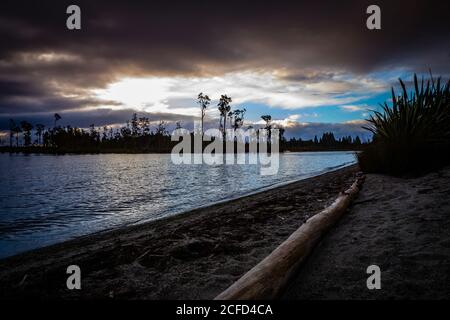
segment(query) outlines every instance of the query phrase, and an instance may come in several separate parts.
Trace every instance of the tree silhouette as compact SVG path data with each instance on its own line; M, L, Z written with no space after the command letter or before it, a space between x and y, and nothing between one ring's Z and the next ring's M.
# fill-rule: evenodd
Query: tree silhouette
M42 135L45 128L45 125L41 124L36 124L35 127L36 131L36 135L38 139L38 144L40 145L42 141Z
M26 121L21 121L20 125L23 132L23 136L24 146L28 146L31 145L31 130L33 129L33 125L30 123Z
M57 113L55 113L54 116L54 128L56 128L56 125L57 121L61 119L62 117Z
M148 117L140 117L138 123L140 130L144 136L149 134L150 132L150 121Z
M22 131L20 127L21 126L16 125L14 121L12 120L10 121L12 121L10 125L12 125L11 130L10 136L14 136L15 134L16 140L16 147L19 147L19 135Z
M108 138L108 134L109 130L108 126L103 126L102 141L106 141Z
M285 134L285 128L281 127L279 129L279 141L282 143L286 142L285 141L284 132Z
M325 146L331 146L336 145L336 140L333 133L331 132L325 132L327 133L323 133L321 140L320 138L320 143L324 145Z
M131 132L132 136L136 136L135 137L139 135L139 124L138 120L137 113L133 113L133 115L131 121Z
M241 109L237 109L232 112L233 117L233 121L232 126L234 130L238 129L242 127L244 122L244 117L246 110L245 108Z
M202 91L200 94L199 92L197 103L200 105L201 109L201 122L202 138L204 135L204 118L206 114L206 110L209 105L211 101L208 95L203 95Z
M270 142L271 138L271 131L272 127L271 123L272 119L271 115L263 115L262 114L261 119L266 122L265 128L268 132L268 139Z
M233 120L234 112L230 110L227 115L229 120L229 124L230 128L233 128Z
M160 136L167 135L168 133L166 129L166 125L165 121L160 120L156 129L156 130L155 134Z
M10 128L10 147L12 147L13 141L16 125L13 119L10 119L9 130Z
M226 95L221 95L221 97L218 104L218 109L220 113L220 125L219 129L222 129L223 139L224 142L226 139L226 126L227 116L231 109L230 103L232 102L232 99ZM221 122L221 121L223 121L223 127Z

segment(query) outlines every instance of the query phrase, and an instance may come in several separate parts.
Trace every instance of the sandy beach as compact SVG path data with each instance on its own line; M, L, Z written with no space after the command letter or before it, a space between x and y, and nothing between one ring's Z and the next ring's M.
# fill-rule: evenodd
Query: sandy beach
M211 299L224 290L265 257L282 242L308 218L330 204L338 194L353 183L358 167L353 166L235 200L214 205L162 220L85 237L0 260L0 294L2 298L79 299L104 298L127 299ZM287 299L407 299L449 298L450 244L450 167L418 178L400 178L369 174L360 194L348 211L322 240L302 267L282 298ZM72 264L79 265L82 271L82 290L66 290L66 267ZM366 267L372 264L379 265L382 275L382 290L368 290L366 286Z
M0 298L34 297L42 299L99 298L140 299L211 299L229 286L273 250L307 219L330 204L340 192L350 186L357 170L356 165L253 195L199 209L177 216L140 225L84 237L11 257L0 261ZM66 287L66 267L74 264L80 266L82 275L82 289L70 291Z
M420 177L407 179L371 174L367 175L363 188L348 214L344 216L315 249L286 293L283 299L450 299L450 166L437 172ZM379 265L381 272L381 290L368 290L366 284L366 268L371 264Z

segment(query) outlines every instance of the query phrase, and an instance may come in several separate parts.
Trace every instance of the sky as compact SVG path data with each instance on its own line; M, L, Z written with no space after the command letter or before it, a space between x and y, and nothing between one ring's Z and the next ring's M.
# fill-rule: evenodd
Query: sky
M233 97L232 108L246 109L246 125L261 123L260 115L270 114L276 123L286 128L286 136L308 138L333 130L337 136L350 135L371 136L361 127L372 110L377 110L379 103L390 102L390 86L396 86L399 76L409 84L414 73L427 76L429 70L448 79L450 68L450 11L446 1L283 1L218 1L74 1L41 1L1 0L0 8L0 130L8 130L10 119L52 126L54 112L62 116L60 124L82 127L111 125L120 127L135 111L140 116L147 116L155 124L162 119L172 127L177 120L188 129L201 114L195 99L200 92L208 94L213 100L207 112L207 126L218 126L217 102L222 93ZM76 3L81 9L81 30L67 30L66 25L66 7ZM381 9L381 30L367 30L366 25L366 7L376 3Z

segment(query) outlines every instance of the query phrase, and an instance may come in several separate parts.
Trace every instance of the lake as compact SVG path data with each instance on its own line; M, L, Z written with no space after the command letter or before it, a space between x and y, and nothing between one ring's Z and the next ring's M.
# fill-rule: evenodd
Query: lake
M306 152L280 154L279 172L275 175L261 176L258 165L176 165L172 163L169 154L110 154L88 155L40 155L0 154L0 257L4 257L28 250L52 244L83 235L116 227L158 219L191 209L255 192L284 183L317 175L324 172L355 163L355 152Z

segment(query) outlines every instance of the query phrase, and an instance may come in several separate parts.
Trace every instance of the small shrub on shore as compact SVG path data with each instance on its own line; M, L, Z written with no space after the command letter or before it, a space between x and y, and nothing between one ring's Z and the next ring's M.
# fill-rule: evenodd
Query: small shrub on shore
M387 103L381 104L382 112L374 111L368 120L369 124L365 129L369 130L374 134L373 143L358 155L358 161L362 171L385 173L397 175L408 173L421 173L434 169L450 162L450 80L441 85L441 77L436 80L432 77L424 83L423 78L419 86L416 74L414 77L414 91L409 94L403 81L399 79L403 94L397 96L392 88L392 108Z

